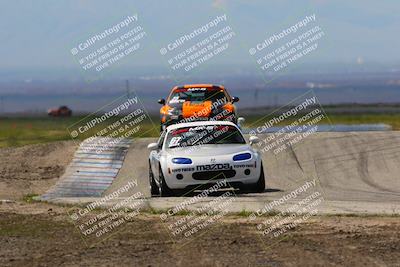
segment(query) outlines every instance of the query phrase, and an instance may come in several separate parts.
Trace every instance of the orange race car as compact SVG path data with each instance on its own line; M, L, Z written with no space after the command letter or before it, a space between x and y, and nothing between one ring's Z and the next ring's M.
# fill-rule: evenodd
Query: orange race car
M169 125L177 123L204 120L222 120L234 122L236 125L237 121L236 107L233 103L240 101L238 97L231 97L223 86L208 84L189 84L191 85L178 86L174 87L166 100L164 98L157 101L164 106L160 109L161 125L161 130L162 130Z

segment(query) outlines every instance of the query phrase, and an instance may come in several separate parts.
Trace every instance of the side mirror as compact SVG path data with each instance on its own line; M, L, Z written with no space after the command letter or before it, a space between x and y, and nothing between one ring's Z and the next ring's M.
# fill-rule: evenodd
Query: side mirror
M152 151L153 150L157 150L158 148L158 144L156 143L151 143L147 146L148 150Z
M240 99L239 98L234 96L233 98L232 96L232 102L234 103L239 101Z
M260 139L256 136L250 136L249 141L250 145L252 145L260 142Z
M245 120L243 117L239 117L237 120L237 124L240 126L242 126L244 124Z
M165 100L166 99L162 98L158 100L158 103L164 105L165 105Z

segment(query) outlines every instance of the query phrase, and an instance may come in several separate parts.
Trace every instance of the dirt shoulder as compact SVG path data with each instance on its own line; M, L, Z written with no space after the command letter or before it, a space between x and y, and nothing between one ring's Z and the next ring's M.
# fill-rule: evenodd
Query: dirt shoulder
M24 195L31 194L42 194L57 182L58 178L63 174L66 167L70 162L77 147L73 141L63 141L61 142L56 142L12 148L4 148L0 149L0 199L9 199L14 200L21 199Z
M295 227L285 234L285 238L276 243L261 238L256 228L263 218L257 218L253 221L249 222L247 217L228 215L188 243L183 246L174 242L157 214L144 213L125 223L121 229L107 239L88 247L83 240L83 236L76 228L68 215L69 207L37 202L29 203L21 201L22 197L30 193L41 194L55 184L72 158L76 145L72 142L58 142L15 148L0 149L0 199L10 199L16 201L11 203L0 202L0 266L398 266L400 255L400 217L321 216L313 217Z
M0 251L0 266L162 266L366 266L397 266L400 255L400 221L398 217L315 217L291 230L285 239L275 244L264 244L254 229L258 221L249 222L242 216L229 216L183 247L177 247L160 221L159 215L151 214L142 214L126 224L119 232L90 248L85 245L81 235L68 219L66 208L43 203L14 203L0 205L0 241L2 245Z

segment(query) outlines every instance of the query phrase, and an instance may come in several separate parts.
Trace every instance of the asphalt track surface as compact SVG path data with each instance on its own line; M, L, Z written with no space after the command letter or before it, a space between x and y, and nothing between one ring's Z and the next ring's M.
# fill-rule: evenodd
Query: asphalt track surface
M400 132L384 131L386 132L354 132L338 133L332 132L314 133L295 144L276 154L271 150L262 152L264 168L266 175L266 189L264 193L240 194L236 192L235 205L230 208L231 212L250 211L256 211L272 201L279 199L309 182L314 180L316 184L313 189L321 194L324 200L320 207L320 212L332 214L355 213L384 214L400 214ZM148 178L148 154L147 145L157 140L153 138L141 138L133 141L127 152L122 165L112 183L101 195L105 196L111 194L128 183L128 181L137 180L137 185L133 190L142 194L146 199L145 205L160 209L167 209L182 202L186 197L156 198L150 198ZM59 198L55 197L52 201L72 204L81 203L89 203L97 198L79 197ZM130 196L134 192L130 191L119 195L121 199ZM258 135L262 141L267 138L269 134ZM277 209L283 208L292 202L289 201Z

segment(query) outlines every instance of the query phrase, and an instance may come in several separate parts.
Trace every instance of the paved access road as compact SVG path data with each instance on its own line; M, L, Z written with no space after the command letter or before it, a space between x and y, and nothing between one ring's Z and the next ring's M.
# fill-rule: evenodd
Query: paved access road
M319 211L323 213L349 213L400 214L400 132L390 131L383 132L356 132L336 133L332 132L314 133L301 140L278 153L274 153L274 148L267 150L262 143L259 148L262 152L267 187L264 193L256 194L239 194L235 191L235 204L229 207L229 211L237 212L245 210L250 211L256 211L264 207L273 201L281 200L286 197L285 202L273 209L281 210L315 193L323 200L319 206ZM144 138L134 140L129 147L118 173L110 185L101 195L105 196L111 194L133 180L137 181L137 185L127 193L119 194L121 198L131 196L133 192L140 192L142 197L146 198L145 204L154 208L166 209L185 201L183 197L163 198L150 198L148 178L148 154L147 145L157 140L154 138ZM56 200L62 202L90 202L92 198L78 197L69 197ZM292 193L311 183L315 184L308 188L306 193L294 196ZM268 134L258 135L262 141L268 138ZM288 194L292 197L287 199ZM214 198L210 196L209 201Z
M263 152L264 169L267 175L267 187L265 192L260 194L237 194L238 200L235 205L235 211L248 210L256 210L268 203L290 193L303 185L308 181L316 181L316 186L313 190L319 192L324 200L321 210L330 213L356 213L360 212L377 213L400 213L400 132L359 132L337 133L326 132L313 134L275 155L273 149ZM134 140L128 151L123 166L114 182L104 194L111 193L125 184L128 180L137 179L138 183L137 190L141 191L145 196L149 197L148 170L148 152L146 147L148 143L156 141L156 139L147 138ZM171 198L167 199L153 198L150 205L161 208L165 208L182 201L182 198ZM264 140L269 135L259 135L260 139Z

